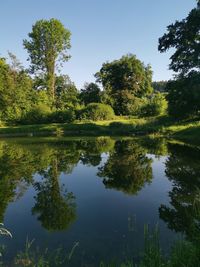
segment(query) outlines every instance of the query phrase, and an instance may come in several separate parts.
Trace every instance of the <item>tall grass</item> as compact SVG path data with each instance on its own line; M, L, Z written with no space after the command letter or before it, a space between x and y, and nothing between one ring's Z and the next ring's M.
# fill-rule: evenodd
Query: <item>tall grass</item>
M157 225L154 230L150 231L148 225L145 225L144 230L144 249L140 257L139 262L133 262L133 260L121 263L117 262L106 263L102 261L97 267L164 267L200 267L200 248L199 244L195 244L191 242L182 240L178 241L172 245L170 254L167 256L163 253L160 246L159 237L159 229ZM61 247L52 252L47 249L42 251L39 249L34 249L33 246L34 240L30 241L27 238L24 250L20 252L15 256L14 260L7 265L0 261L0 266L9 267L13 266L20 267L66 267L70 265L76 249L79 245L78 241L75 243L69 252L64 251Z

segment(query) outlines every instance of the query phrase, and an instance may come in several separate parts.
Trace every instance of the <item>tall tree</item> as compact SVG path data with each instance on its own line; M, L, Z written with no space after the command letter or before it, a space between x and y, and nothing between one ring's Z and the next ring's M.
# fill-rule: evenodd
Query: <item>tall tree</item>
M68 53L68 49L71 47L70 42L70 38L71 34L69 30L65 28L63 24L58 20L53 18L49 20L39 20L33 25L32 30L28 35L30 39L28 40L24 40L23 43L29 54L29 59L31 62L31 73L37 72L44 73L47 81L47 88L53 101L55 97L55 73L56 69L59 65L58 63L62 64L64 62L68 61L69 57Z

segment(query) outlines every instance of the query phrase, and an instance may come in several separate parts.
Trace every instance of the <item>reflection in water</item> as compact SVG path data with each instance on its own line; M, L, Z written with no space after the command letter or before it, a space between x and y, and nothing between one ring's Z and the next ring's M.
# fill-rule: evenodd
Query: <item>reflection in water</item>
M4 221L5 212L10 203L22 197L26 192L27 188L33 188L34 204L29 200L27 206L45 229L49 230L48 235L58 234L52 232L67 229L70 233L69 227L78 218L77 211L81 214L78 229L76 223L74 228L78 237L85 239L89 243L90 236L95 236L97 253L105 246L105 239L112 249L114 243L120 246L113 248L117 254L129 234L135 235L137 242L144 235L136 232L136 217L130 215L133 211L133 204L135 204L134 211L138 212L140 217L144 217L154 221L159 207L160 218L165 221L170 229L184 233L189 241L200 241L200 152L196 149L181 145L169 144L164 140L139 139L125 139L117 140L107 137L100 138L80 139L71 140L63 139L59 141L45 142L35 139L30 139L32 143L24 141L0 141L0 222ZM162 175L163 162L166 158L165 171L168 178L172 183L172 188L169 194L171 202L171 207L165 200L165 196L161 196L167 190L161 191L154 183L144 191L140 192L145 184L149 184L153 181L152 160L148 154L154 154L159 157L152 157L157 162L153 167L161 169L155 171L155 175ZM136 198L123 198L123 194L118 194L112 190L105 190L105 188L111 188L131 195L143 193L142 199L147 200L140 210L140 202L134 202ZM80 177L71 179L72 192L69 192L65 180L62 185L59 178L63 173L62 180L67 178L67 174L74 174L74 168L78 165L77 172ZM119 195L123 208L121 212L115 210ZM125 216L126 220L127 234L122 221ZM113 225L111 221L113 215L118 223ZM148 202L148 197L154 198L154 189L156 198ZM102 153L108 154L102 161ZM161 155L170 156L158 160ZM116 200L111 203L109 196ZM99 182L103 181L103 187L99 186ZM28 222L32 223L32 216ZM27 199L31 196L26 194ZM156 200L158 190L159 196ZM98 219L102 216L103 220ZM94 244L91 239L92 247ZM100 238L97 232L101 234Z
M200 150L181 145L169 145L170 156L166 163L166 174L169 179L173 182L173 186L171 191L169 194L171 200L170 202L171 206L161 205L159 210L161 218L167 223L169 228L178 232L183 232L190 241L196 241L200 242Z
M59 177L59 168L58 159L53 159L52 164L47 168L49 169L40 173L43 177L42 182L37 182L33 184L36 190L37 194L35 198L35 205L32 210L33 214L39 214L38 219L42 224L45 229L53 231L58 230L63 230L67 228L74 221L76 217L74 197L73 193L64 192L64 185L60 188L58 179Z
M146 151L132 140L124 140L120 141L116 141L114 151L110 153L108 160L104 165L104 166L99 168L98 176L103 177L103 182L107 188L113 188L124 192L128 194L136 194L140 190L141 190L145 183L150 183L152 179L152 175L151 160L146 155Z
M4 221L4 216L7 206L9 203L18 199L23 196L29 186L32 184L36 192L35 200L35 204L32 210L33 214L38 214L38 220L41 221L43 227L49 230L61 230L65 229L75 220L76 216L75 197L73 193L67 192L67 189L59 185L59 177L62 172L66 174L72 173L73 170L80 160L84 164L93 166L97 166L101 161L101 154L110 150L112 150L115 141L110 138L101 137L96 139L88 140L76 140L74 141L66 140L62 142L52 143L30 144L26 145L25 143L12 143L0 142L0 222ZM41 176L41 181L36 181L32 178L36 172Z
M29 164L34 157L31 151L25 151L22 147L15 145L10 146L5 142L1 142L0 145L0 222L4 221L3 220L4 214L6 209L9 202L13 201L23 195L26 190L27 186L31 183L32 179L32 174L37 171L35 167Z
M82 147L82 152L80 158L81 162L85 165L92 166L98 166L100 163L102 159L101 155L103 152L107 152L112 151L114 146L115 142L114 140L108 137L98 137L95 141L93 140L92 142L87 140L82 140L80 144L81 149Z

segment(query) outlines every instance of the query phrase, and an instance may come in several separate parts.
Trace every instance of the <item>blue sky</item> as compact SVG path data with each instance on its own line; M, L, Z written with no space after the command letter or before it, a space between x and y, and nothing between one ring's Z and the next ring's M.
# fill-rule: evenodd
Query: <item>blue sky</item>
M31 30L32 25L39 19L57 18L72 32L70 53L72 57L68 63L64 65L62 72L68 74L78 87L81 88L85 82L89 82L94 81L93 74L99 70L103 62L120 58L123 54L133 53L146 64L151 63L154 72L153 79L158 80L168 79L172 77L172 72L168 70L170 52L161 55L157 50L158 40L166 31L166 26L177 20L184 18L196 4L196 0L108 0L0 0L0 56L6 56L8 50L17 55L17 56L25 66L29 66L26 60L28 55L23 48L22 41Z

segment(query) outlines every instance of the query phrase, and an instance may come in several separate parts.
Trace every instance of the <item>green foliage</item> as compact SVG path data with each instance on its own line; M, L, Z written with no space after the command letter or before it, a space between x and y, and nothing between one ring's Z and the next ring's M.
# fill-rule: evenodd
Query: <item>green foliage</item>
M97 103L101 102L101 91L98 85L94 83L86 83L83 89L81 89L80 98L82 102L86 105L90 104L91 103Z
M99 103L91 103L86 106L86 107L81 110L79 115L78 115L80 119L93 120L93 121L102 120L111 120L115 117L113 109L108 105L103 104Z
M74 109L74 110L78 108L79 106L79 94L77 89L75 85L70 79L67 75L59 75L61 76L56 76L56 80L55 87L56 95L54 104L56 109L59 110Z
M127 90L122 90L124 91L119 91L119 92L115 94L115 98L113 101L114 110L118 112L117 113L121 110L120 114L127 115L138 115L141 113L141 109L143 106L145 102L145 98L143 98L137 97L133 95Z
M55 69L58 62L65 62L69 59L68 50L70 47L70 36L71 34L69 30L64 27L62 23L58 20L53 18L49 20L40 20L35 23L32 28L32 32L28 34L30 40L24 40L24 46L29 54L29 59L31 62L31 72L34 73L38 72L43 73L46 79L47 88L50 96L53 100L55 96Z
M147 99L146 103L141 109L140 114L143 116L155 116L162 115L166 112L167 108L167 102L164 94L158 93L156 94L155 94L149 99Z
M6 63L4 59L0 59L0 119L6 122L10 123L14 123L18 121L30 110L33 98L32 81L31 79L24 70L13 69Z
M199 75L200 65L199 55L200 47L200 11L199 0L196 8L192 9L188 16L181 21L176 21L175 23L168 26L168 32L159 39L159 46L158 48L160 52L165 52L171 48L175 48L175 52L171 57L170 69L174 70L174 71L179 73L178 79L174 81L170 81L167 86L167 90L169 91L168 97L169 105L169 114L176 117L185 117L197 114L200 109L200 86L199 88L200 80L200 73Z
M104 90L111 100L110 102L115 111L116 115L127 115L127 109L129 110L131 108L124 108L127 106L132 105L132 97L140 97L145 96L152 92L151 82L152 76L151 66L145 66L141 61L137 59L135 55L130 54L125 56L120 59L109 63L104 63L101 68L99 72L95 74L97 81L102 83Z
M184 75L188 74L191 70L195 69L200 70L199 50L200 52L200 13L199 2L198 7L191 10L191 11L187 17L181 21L177 21L173 24L169 25L167 28L168 32L159 39L159 46L158 48L160 52L165 52L171 48L175 48L175 51L171 58L170 68L176 72L178 72Z
M191 115L197 115L200 109L200 73L196 72L192 72L187 76L189 77L180 78L174 81L170 81L167 86L168 92L167 98L169 103L169 114L175 117L187 117Z
M13 260L12 266L21 267L61 267L68 266L75 250L79 245L78 241L74 244L70 252L68 253L61 248L61 247L51 252L50 253L48 247L44 250L38 249L40 248L34 249L33 246L34 240L30 241L27 238L24 250L19 252L15 257L14 262Z
M39 105L34 105L30 111L26 113L26 115L22 118L21 123L26 124L38 124L45 123L49 122L49 117L51 113L51 110L48 105L44 104L37 104Z
M73 122L76 118L75 112L73 110L69 109L70 110L56 111L52 112L49 116L48 121L52 123L68 123Z

